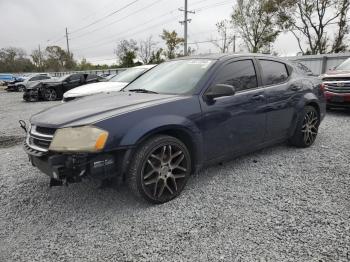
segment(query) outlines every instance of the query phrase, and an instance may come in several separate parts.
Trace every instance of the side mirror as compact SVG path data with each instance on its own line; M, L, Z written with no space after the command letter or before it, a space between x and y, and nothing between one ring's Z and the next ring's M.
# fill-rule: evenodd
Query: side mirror
M233 96L234 95L236 91L234 86L225 84L217 84L211 88L205 93L205 97L209 100L212 100L219 97L229 96Z

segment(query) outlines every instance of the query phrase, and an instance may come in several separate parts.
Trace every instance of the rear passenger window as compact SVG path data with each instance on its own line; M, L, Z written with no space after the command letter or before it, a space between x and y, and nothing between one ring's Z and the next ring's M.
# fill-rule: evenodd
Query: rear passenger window
M82 75L80 74L73 74L75 75L71 75L70 79L73 81L80 80L80 79Z
M97 75L89 75L91 74L87 75L86 81L94 81L98 79Z
M267 60L259 60L262 68L262 80L264 85L272 85L281 83L286 81L288 77L288 72L285 64L280 62Z
M257 78L253 61L249 59L250 60L242 60L233 62L224 66L224 68L219 72L216 83L221 84L226 84L234 86L237 92L248 89L257 88Z
M37 76L33 77L29 80L32 81L36 81L41 80L40 77L41 76Z

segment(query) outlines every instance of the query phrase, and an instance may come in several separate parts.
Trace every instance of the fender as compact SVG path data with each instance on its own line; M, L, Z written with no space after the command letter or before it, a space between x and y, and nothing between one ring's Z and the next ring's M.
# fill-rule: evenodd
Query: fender
M125 156L123 162L128 164L129 159L133 152L135 147L151 136L155 134L173 132L185 133L190 140L192 148L192 153L194 162L193 165L194 170L198 170L202 164L203 160L203 140L202 135L199 129L194 122L190 120L180 116L172 115L164 115L160 116L157 116L141 121L122 137L119 146L125 148L132 147L132 149L126 150L129 152Z
M292 123L290 128L289 131L289 137L293 136L294 135L298 120L305 106L311 103L317 104L318 108L319 111L320 107L318 100L319 101L316 95L312 93L308 92L309 93L305 93L296 106L295 113L293 117Z

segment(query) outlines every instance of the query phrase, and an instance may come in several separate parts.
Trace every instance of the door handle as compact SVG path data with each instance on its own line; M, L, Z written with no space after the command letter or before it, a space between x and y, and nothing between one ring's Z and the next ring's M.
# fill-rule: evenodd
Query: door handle
M265 96L263 95L256 95L251 98L251 99L255 101L258 101L266 99L265 98Z
M298 91L303 88L301 86L291 85L290 88L292 91Z

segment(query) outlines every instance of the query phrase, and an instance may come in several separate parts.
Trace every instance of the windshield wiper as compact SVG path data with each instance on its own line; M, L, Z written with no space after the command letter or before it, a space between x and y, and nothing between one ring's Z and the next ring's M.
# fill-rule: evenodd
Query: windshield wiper
M131 89L126 91L133 92L145 93L154 94L158 94L157 92L145 89Z

